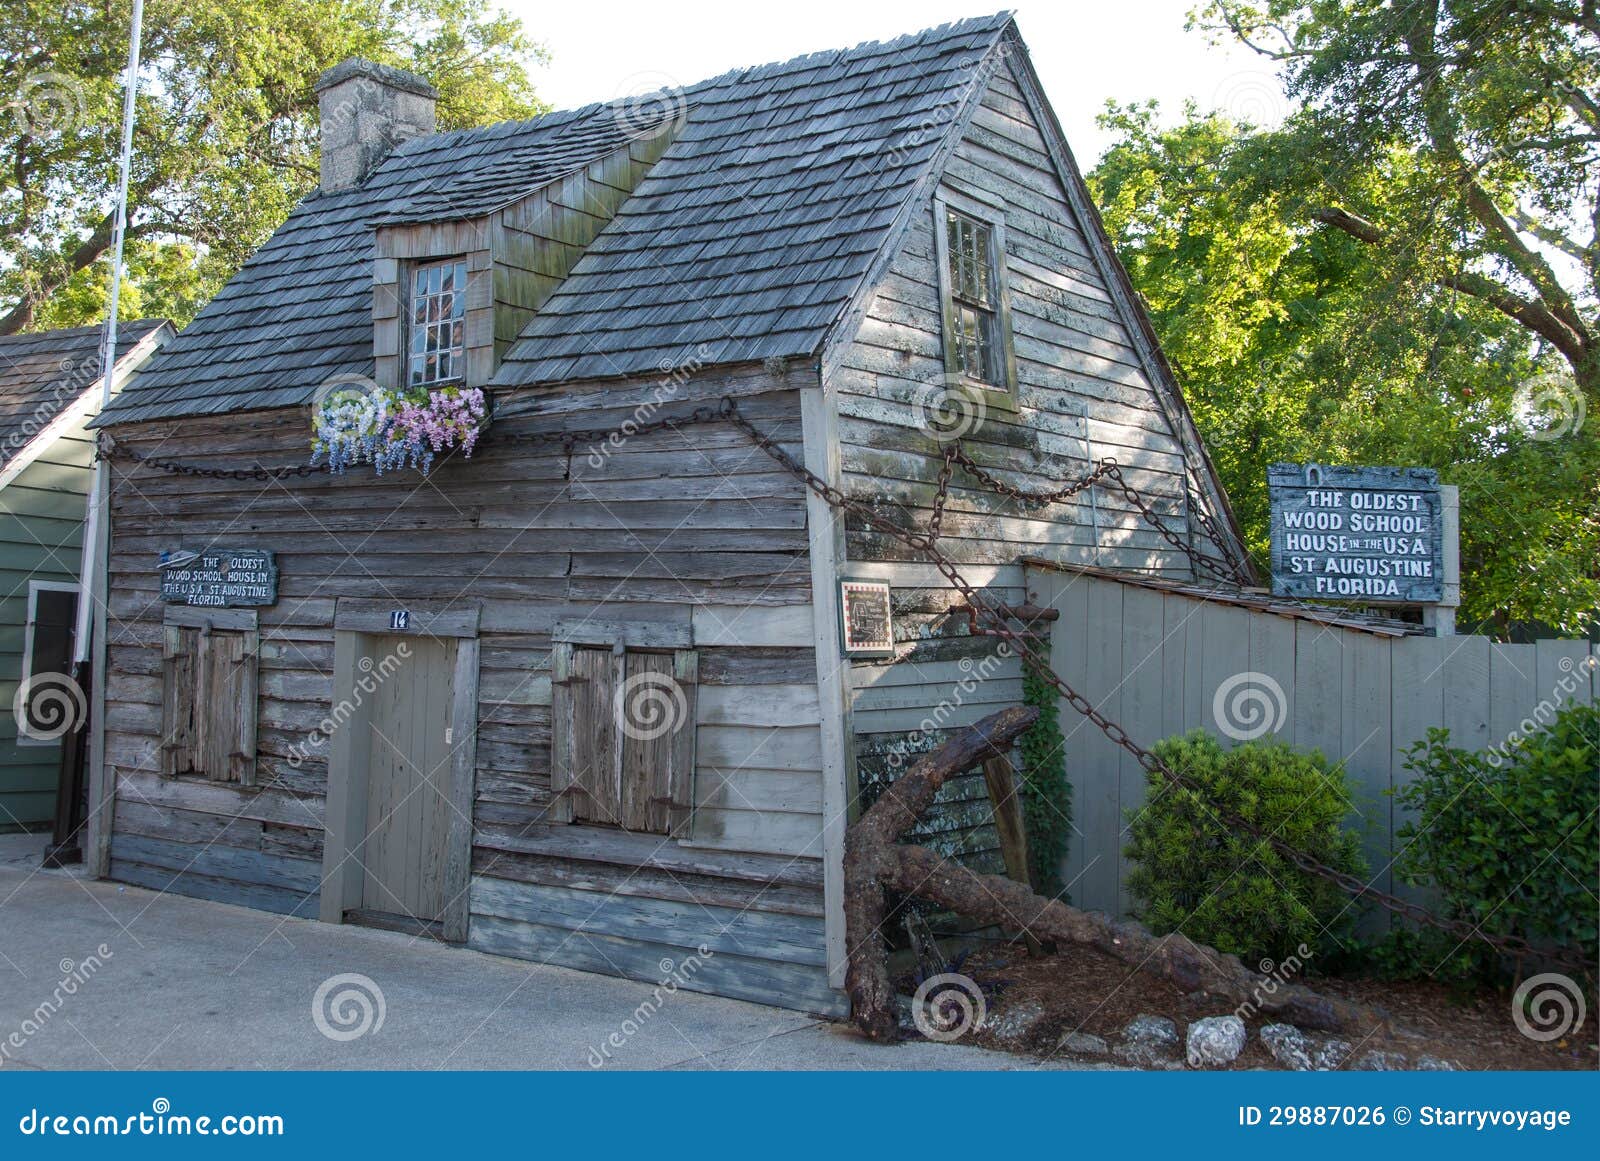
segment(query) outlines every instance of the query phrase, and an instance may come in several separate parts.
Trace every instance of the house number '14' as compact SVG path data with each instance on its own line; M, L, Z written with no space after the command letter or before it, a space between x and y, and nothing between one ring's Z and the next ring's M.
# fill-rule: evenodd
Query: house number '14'
M390 626L391 630L404 630L409 628L410 614L408 610L393 610L390 615Z

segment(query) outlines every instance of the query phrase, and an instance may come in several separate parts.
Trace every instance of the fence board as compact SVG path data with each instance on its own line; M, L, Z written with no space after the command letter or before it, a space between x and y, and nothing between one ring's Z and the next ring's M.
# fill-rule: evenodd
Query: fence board
M1129 587L1123 593L1122 657L1121 724L1133 737L1159 737L1164 726L1162 698L1164 665L1163 628L1163 596L1156 591ZM1119 831L1118 890L1117 911L1126 912L1130 904L1125 887L1127 868L1120 852L1127 840L1127 816L1141 807L1145 799L1145 770L1130 753L1120 753L1120 812L1124 820Z
M1292 744L1303 751L1318 750L1335 761L1342 752L1342 723L1341 710L1345 650L1338 634L1322 626L1309 622L1297 622L1295 630L1295 669L1294 684L1296 695L1292 717Z
M1091 727L1079 731L1072 745L1082 751L1084 775L1075 805L1081 806L1081 827L1085 832L1103 837L1092 849L1074 896L1083 907L1115 913L1118 907L1121 852L1120 773L1122 751ZM1120 719L1123 664L1122 587L1093 584L1088 593L1085 688L1096 709L1113 720Z
M1519 724L1534 708L1538 700L1535 663L1536 647L1531 644L1497 644L1493 647L1490 657L1490 732L1494 744L1501 745L1519 728Z
M1074 583L1071 577L1059 577L1060 582L1045 590L1047 601L1060 612L1051 639L1050 657L1052 669L1075 689L1085 689L1087 677L1086 637L1088 630L1088 583ZM1073 820L1066 859L1061 875L1072 898L1081 901L1080 885L1086 864L1086 853L1093 844L1088 839L1083 820L1085 766L1081 759L1081 746L1095 729L1080 716L1069 709L1059 717L1066 760L1066 768L1072 796Z

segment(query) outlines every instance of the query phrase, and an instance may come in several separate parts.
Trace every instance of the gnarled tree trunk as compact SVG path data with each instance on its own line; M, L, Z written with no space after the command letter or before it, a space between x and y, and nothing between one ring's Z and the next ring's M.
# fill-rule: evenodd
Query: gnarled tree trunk
M854 1022L870 1038L887 1041L899 1035L896 997L889 977L883 932L887 889L928 900L970 919L1008 928L1018 928L1042 941L1089 946L1170 981L1186 991L1201 990L1306 1027L1364 1034L1387 1029L1387 1019L1369 1009L1259 975L1232 956L1198 944L1177 933L1158 937L1136 923L1120 921L1035 894L1028 886L1004 877L978 874L923 847L899 845L898 840L930 806L944 781L1008 750L1013 742L1039 715L1032 707L1013 707L989 716L912 765L846 833L844 865L846 936L848 955L846 982Z

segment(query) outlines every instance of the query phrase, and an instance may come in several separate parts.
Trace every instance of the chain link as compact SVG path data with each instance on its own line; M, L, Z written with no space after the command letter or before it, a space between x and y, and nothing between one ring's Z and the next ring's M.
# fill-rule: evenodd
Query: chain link
M926 556L944 578L990 626L992 635L1009 643L1023 662L1076 711L1147 771L1156 774L1171 785L1203 797L1199 788L1138 742L1051 669L1047 659L1039 655L1033 639L1011 628L1011 617L970 584L938 546L954 468L958 464L992 491L1019 504L1040 505L1063 502L1094 486L1114 487L1167 542L1179 550L1197 567L1230 582L1243 582L1248 576L1226 547L1208 516L1194 505L1198 519L1228 558L1225 566L1195 551L1165 525L1148 501L1127 482L1117 461L1103 458L1090 472L1049 491L1037 492L1006 484L980 465L954 439L945 444L934 504L927 533L905 529L809 470L776 440L743 417L734 398L724 396L719 405L698 407L690 415L631 425L625 432L629 437L716 421L730 422L756 446L831 506ZM1326 879L1356 899L1363 899L1410 920L1468 940L1477 940L1508 954L1552 961L1587 971L1591 965L1580 955L1539 949L1518 936L1491 936L1467 921L1441 917L1318 860L1239 815L1219 810L1217 817L1275 850L1304 872ZM308 476L321 469L307 464L270 468L224 469L185 464L137 452L102 435L101 455L110 460L125 459L174 474L211 479L272 480ZM481 442L508 445L559 444L568 454L580 443L605 443L619 432L619 428L529 433L492 432Z

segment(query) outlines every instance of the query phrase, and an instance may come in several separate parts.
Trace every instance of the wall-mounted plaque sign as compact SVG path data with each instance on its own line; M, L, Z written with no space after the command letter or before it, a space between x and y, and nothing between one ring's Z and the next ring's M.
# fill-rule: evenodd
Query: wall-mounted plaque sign
M1412 604L1440 602L1444 596L1444 526L1441 493L1436 472L1431 469L1274 464L1269 469L1271 567L1273 595L1302 598L1355 600L1369 603Z
M176 551L163 553L160 566L162 600L167 602L206 607L269 606L277 601L278 572L272 552L256 549L210 548L198 551Z
M852 656L884 656L893 654L893 641L890 585L884 582L853 580L843 580L840 585L843 653Z

